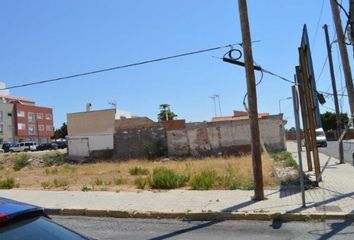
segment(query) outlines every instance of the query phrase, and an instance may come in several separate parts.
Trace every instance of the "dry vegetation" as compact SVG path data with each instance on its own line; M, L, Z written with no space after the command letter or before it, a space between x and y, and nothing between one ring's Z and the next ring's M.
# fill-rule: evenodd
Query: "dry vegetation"
M92 190L117 191L137 191L137 189L167 189L172 188L195 189L253 189L252 165L250 156L232 157L211 157L199 159L191 158L176 161L170 160L153 161L145 160L131 160L120 162L102 162L86 164L70 164L63 162L63 155L59 153L48 154L39 158L37 154L34 160L32 155L0 154L0 186L2 181L11 183L11 178L15 180L13 186L22 189L70 190L88 191ZM265 186L272 187L276 185L268 156L264 154L263 159L264 182ZM13 169L18 160L22 167ZM23 164L24 159L30 159L28 164ZM168 176L168 180L159 178ZM171 186L169 181L175 181Z

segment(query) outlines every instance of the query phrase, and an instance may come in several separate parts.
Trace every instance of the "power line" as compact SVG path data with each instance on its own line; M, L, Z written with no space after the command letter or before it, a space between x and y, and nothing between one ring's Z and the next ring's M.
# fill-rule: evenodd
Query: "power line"
M322 16L324 6L325 0L322 0L322 1L319 17L317 23L316 29L314 37L312 44L313 47L315 47L315 45L317 38L319 27Z
M154 59L139 62L123 65L107 68L92 71L81 73L66 76L62 77L54 78L40 81L36 81L17 85L12 86L0 89L1 90L13 89L18 88L48 83L53 82L60 81L68 79L80 77L90 75L106 72L120 69L132 67L151 63L163 61L186 56L198 54L206 52L213 51L225 48L232 48L232 47L237 45L242 46L242 43L238 43L236 44L232 44L216 47L200 50L185 53ZM259 42L259 40L257 41L253 41L253 43L255 42Z
M322 75L325 67L327 63L328 57L327 55L323 64L320 72L316 81L317 84L321 78Z

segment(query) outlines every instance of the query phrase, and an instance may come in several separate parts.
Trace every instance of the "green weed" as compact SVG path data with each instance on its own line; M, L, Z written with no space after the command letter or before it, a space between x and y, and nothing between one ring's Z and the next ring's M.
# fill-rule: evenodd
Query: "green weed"
M45 171L46 176L47 175L51 175L58 174L59 170L58 172L58 168L46 168Z
M59 152L54 152L56 153L47 153L44 155L43 156L44 165L48 167L49 166L57 165L61 165L61 164L65 163L65 158L64 154L63 154Z
M281 151L283 152L275 153L271 154L271 157L275 160L273 161L279 162L283 162L286 167L290 167L297 168L298 166L297 162L296 162L292 156L292 154L286 151Z
M186 176L177 174L171 169L161 167L153 169L153 173L151 179L151 187L155 189L173 189L175 188L184 186L188 179Z
M21 154L17 155L17 153L15 156L13 169L16 171L19 171L20 170L26 166L30 164L29 159L29 155L25 154Z
M149 185L149 181L148 177L143 177L139 176L141 177L136 178L134 184L135 182L135 186L139 189L143 189L147 186Z
M41 185L43 189L48 189L52 188L52 183L47 181L43 182L41 182Z
M145 168L138 166L134 166L136 167L133 167L129 169L129 173L132 175L147 175L149 174L149 170Z
M15 187L15 179L11 177L8 177L4 179L0 179L0 189L11 189Z
M65 179L54 179L53 181L53 185L56 187L64 187L68 186L68 181Z
M81 191L86 192L87 192L92 190L93 189L88 187L86 186L88 185L84 184L81 189Z
M199 173L191 177L190 183L193 190L207 190L211 189L216 182L217 180L217 175L215 171L213 170L204 170Z
M128 183L127 182L127 180L121 177L116 177L118 178L114 178L113 181L115 185L120 185Z

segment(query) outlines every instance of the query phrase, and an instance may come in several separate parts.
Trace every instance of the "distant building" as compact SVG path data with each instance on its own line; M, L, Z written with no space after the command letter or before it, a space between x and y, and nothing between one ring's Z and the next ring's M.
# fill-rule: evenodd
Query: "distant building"
M115 109L109 109L92 111L91 107L86 109L86 112L68 113L67 116L67 120L68 134L67 138L68 148L68 152L69 156L76 157L87 157L95 153L112 151L114 146L113 139L114 132L115 128L115 119L116 113Z
M228 121L241 120L245 120L249 119L249 115L248 113L244 111L240 111L234 110L233 113L235 113L231 116L227 116L213 117L211 120L211 122ZM258 113L258 119L261 119L266 117L269 116L269 113Z
M118 119L128 119L133 117L131 113L127 111L118 109L116 109L116 111L115 118Z
M25 141L34 141L41 143L49 142L51 137L54 135L53 120L53 112L51 108L36 106L34 101L30 99L8 95L0 95L0 144L7 142L13 143Z
M116 159L139 158L149 158L159 156L193 156L197 157L214 155L216 156L249 153L251 150L251 137L249 125L248 113L235 111L233 116L214 119L210 122L198 122L186 123L184 119L156 122L146 117L135 117L124 119L117 119L115 109L111 109L92 111L89 107L86 112L72 113L68 114L67 118L68 128L68 153L71 158L79 158L98 159L115 157ZM259 116L259 128L261 137L264 144L268 150L274 152L286 150L284 128L284 122L281 115L271 115L262 112Z

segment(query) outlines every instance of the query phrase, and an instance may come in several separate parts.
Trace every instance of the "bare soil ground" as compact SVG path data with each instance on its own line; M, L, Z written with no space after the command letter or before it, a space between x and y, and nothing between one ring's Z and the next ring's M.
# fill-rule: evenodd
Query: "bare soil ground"
M140 167L147 170L149 176L156 167L165 167L173 170L177 173L187 176L192 176L199 173L204 170L214 170L218 177L222 177L226 179L230 175L234 176L237 181L238 186L246 186L250 184L253 178L251 157L247 155L238 157L209 157L200 159L190 158L174 160L162 159L157 161L132 159L125 161L100 161L95 163L77 164L71 164L67 163L51 166L45 166L45 155L50 155L55 153L47 151L41 152L26 153L30 163L18 171L13 170L14 163L21 154L0 154L0 179L11 178L15 178L16 187L20 189L53 190L72 190L127 191L139 191L134 182L141 176L131 174L131 169L135 167ZM268 155L263 155L262 159L264 178L264 185L267 187L275 187L277 183L273 175L270 159ZM230 189L224 184L215 184L212 189ZM188 182L183 189L190 189ZM63 151L59 154L64 154Z

